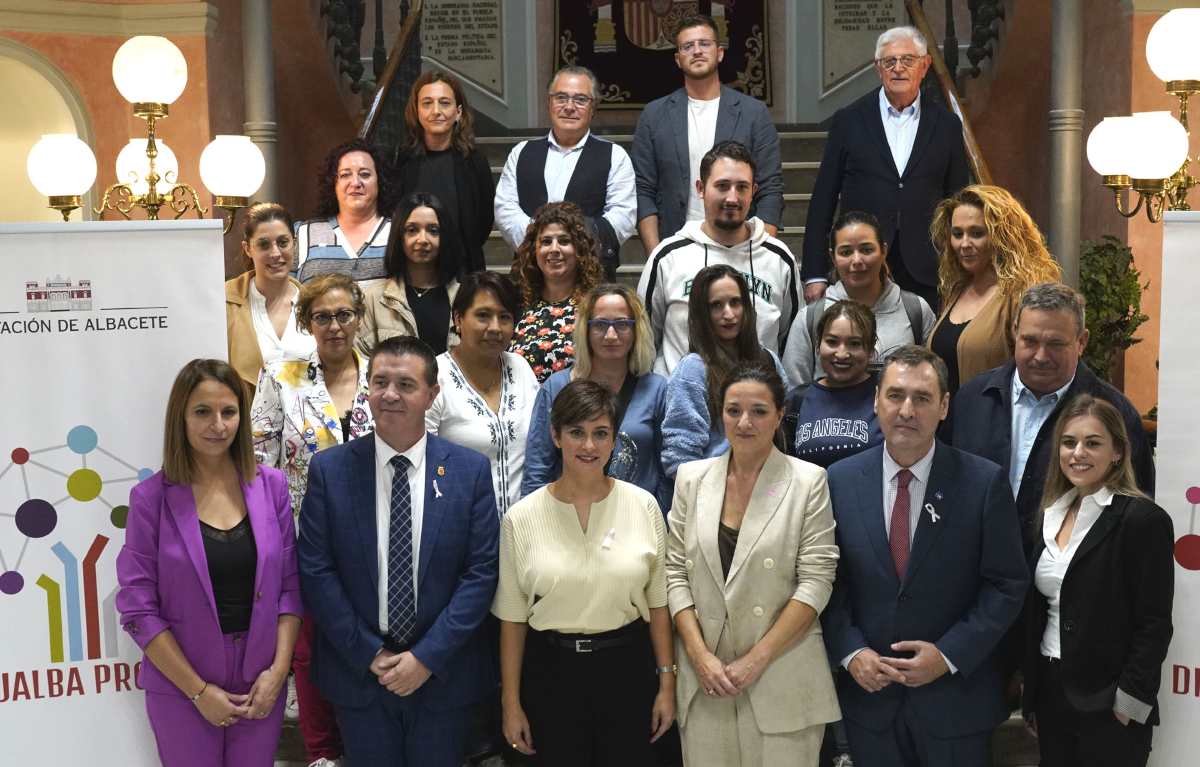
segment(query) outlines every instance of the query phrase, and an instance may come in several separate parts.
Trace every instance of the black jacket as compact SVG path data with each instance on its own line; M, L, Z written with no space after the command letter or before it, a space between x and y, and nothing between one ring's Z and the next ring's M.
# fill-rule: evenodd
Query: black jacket
M453 270L459 276L485 268L483 247L492 229L494 217L494 185L490 168L486 158L477 147L466 158L457 151L452 152L454 160L454 181L457 192L457 210L448 211L456 220L465 261ZM427 190L417 189L420 167L425 155L412 156L401 153L397 158L398 201L413 193ZM404 222L393 222L400 227Z
M1173 559L1174 533L1170 516L1148 499L1116 496L1090 529L1071 560L1061 587L1060 637L1065 698L1081 713L1112 710L1117 688L1152 708L1146 723L1159 724L1157 698L1162 667L1172 635ZM1035 587L1031 587L1026 614L1023 710L1027 716L1035 712L1038 695L1040 644L1048 618L1048 601ZM1040 533L1031 558L1031 571L1046 546Z
M928 98L921 98L919 123L911 154L903 174L898 173L885 134L879 106L879 89L875 89L834 115L809 206L804 239L801 277L805 280L829 276L828 236L837 211L866 211L879 218L885 243L890 243L897 229L900 233L901 256L909 273L922 284L936 286L938 256L930 241L929 229L936 203L969 183L969 170L964 147L960 119Z
M1137 411L1120 391L1098 378L1081 360L1078 364L1073 382L1039 431L1029 454L1016 499L1016 505L1028 554L1039 531L1033 530L1033 522L1041 507L1043 486L1051 460L1057 460L1052 440L1055 423L1064 406L1077 394L1084 393L1106 400L1115 406L1122 415L1131 444L1131 459L1139 488L1149 495L1153 494L1155 478L1152 452ZM1015 363L1011 360L1004 365L982 373L964 384L954 397L950 422L945 430L953 446L987 458L1003 466L1006 478L1010 470L1012 409L1011 392Z

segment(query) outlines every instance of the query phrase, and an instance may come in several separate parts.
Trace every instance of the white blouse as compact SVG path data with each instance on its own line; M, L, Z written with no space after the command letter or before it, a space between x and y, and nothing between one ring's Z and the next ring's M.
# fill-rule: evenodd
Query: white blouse
M315 339L309 334L300 332L296 326L295 308L299 291L290 281L288 286L291 309L282 337L277 335L268 312L265 298L251 279L248 293L250 313L263 360L264 367L285 359L306 359L316 350Z
M1092 527L1111 503L1115 495L1107 488L1103 487L1095 493L1083 498L1069 539L1065 548L1059 549L1056 538L1068 511L1075 499L1078 491L1073 488L1045 509L1042 530L1045 546L1035 568L1034 583L1039 592L1046 597L1049 605L1047 622L1040 645L1040 652L1044 657L1061 659L1060 623L1062 583L1074 555Z
M501 352L501 391L498 412L492 412L486 401L472 386L449 352L444 352L437 357L440 392L426 415L426 427L428 431L457 444L480 452L490 460L497 507L501 517L520 499L520 489L524 469L527 434L539 385L533 371L523 357L509 352Z

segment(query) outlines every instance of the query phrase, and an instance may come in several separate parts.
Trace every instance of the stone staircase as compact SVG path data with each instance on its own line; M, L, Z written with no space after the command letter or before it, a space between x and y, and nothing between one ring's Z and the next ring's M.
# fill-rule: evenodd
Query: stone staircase
M785 204L782 229L779 236L799 258L809 201L827 134L810 126L780 127L781 152L783 167ZM481 136L476 139L477 145L487 158L495 181L499 179L505 160L514 145L527 138L539 138L546 135L527 132L520 135L503 135ZM622 247L619 278L633 286L639 278L647 256L639 235L635 233ZM484 250L485 260L489 269L506 273L511 266L513 254L501 238L498 231L493 230ZM619 144L629 152L633 137L632 129L597 129L596 134Z

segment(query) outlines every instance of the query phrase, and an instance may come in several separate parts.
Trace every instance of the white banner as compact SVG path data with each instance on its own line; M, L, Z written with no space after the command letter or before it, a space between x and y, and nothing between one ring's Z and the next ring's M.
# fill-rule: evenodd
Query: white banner
M169 389L179 368L192 357L226 357L221 222L201 221L0 225L0 389L8 405L0 437L0 739L4 763L56 766L78 764L157 766L157 754L135 678L142 653L118 625L115 561L122 544L130 489L161 466L163 418Z
M1159 698L1162 725L1155 733L1150 764L1165 767L1196 763L1197 734L1200 730L1200 609L1200 520L1197 513L1200 502L1200 389L1200 303L1195 295L1200 282L1200 212L1170 212L1165 215L1161 282L1160 355L1156 502L1171 514L1175 533L1174 634L1164 666Z

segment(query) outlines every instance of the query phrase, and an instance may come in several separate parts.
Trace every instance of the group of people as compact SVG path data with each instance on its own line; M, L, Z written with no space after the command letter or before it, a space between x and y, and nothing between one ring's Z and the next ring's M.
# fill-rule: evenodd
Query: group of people
M598 96L596 78L579 66L559 71L547 90L551 134L515 146L496 188L475 141L461 84L442 72L421 75L405 110L409 141L395 160L360 140L333 149L319 176L321 210L303 223L272 202L249 208L242 246L251 268L226 284L230 361L195 360L181 369L168 399L162 471L134 488L119 567L121 623L143 650L147 710L164 765L271 765L292 673L304 740L313 764L458 766L499 730L510 757L545 765L670 764L673 739L686 766L816 764L824 757L862 766L989 765L991 731L1019 705L1049 765L1144 765L1157 717L1159 670L1171 636L1171 519L1152 502L1153 458L1135 408L1079 360L1087 339L1082 296L1063 284L1033 220L1003 188L967 184L958 119L919 98L927 44L911 27L884 32L875 51L882 89L836 115L812 203L801 262L776 235L783 206L778 140L763 104L720 85L715 70L723 55L713 20L698 15L681 21L674 40L685 87L646 107L630 155L588 130ZM614 281L620 245L637 227L650 253L636 291ZM509 276L484 270L482 247L494 222L515 253Z

